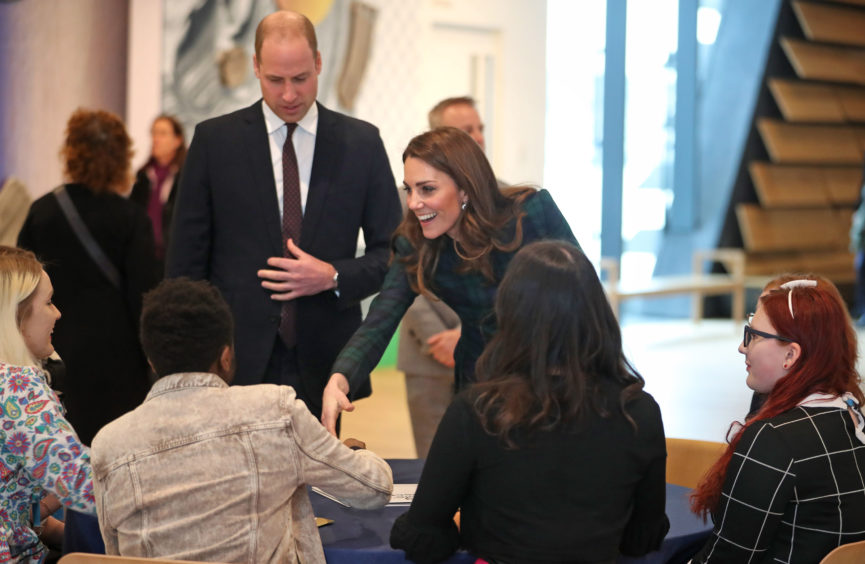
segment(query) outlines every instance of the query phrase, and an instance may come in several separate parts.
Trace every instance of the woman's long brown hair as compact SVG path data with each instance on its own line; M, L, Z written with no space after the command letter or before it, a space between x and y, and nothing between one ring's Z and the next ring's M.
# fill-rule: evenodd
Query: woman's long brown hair
M417 217L409 210L394 234L404 236L412 246L413 252L401 258L413 289L420 293L430 294L430 283L444 245L454 245L457 252L463 260L459 268L461 272L480 271L489 282L494 280L490 253L495 250L509 252L516 250L522 244L522 204L525 198L536 191L534 187L517 187L500 190L494 173L484 153L473 139L463 131L452 127L441 127L412 138L403 154L403 163L410 157L420 159L432 167L448 175L467 196L469 202L458 218L459 242L444 235L430 241L424 237ZM500 240L499 237L505 225L516 220L514 237L509 240Z
M590 410L606 418L614 411L620 411L633 427L637 427L624 406L642 390L645 382L623 355L620 329L592 264L576 246L562 241L542 241L526 245L513 258L498 290L495 309L499 329L478 359L476 371L478 381L473 387L474 406L486 431L501 438L508 447L516 447L514 432L518 429L523 431L550 430L578 420ZM607 405L608 394L603 391L611 384L620 390L617 405Z

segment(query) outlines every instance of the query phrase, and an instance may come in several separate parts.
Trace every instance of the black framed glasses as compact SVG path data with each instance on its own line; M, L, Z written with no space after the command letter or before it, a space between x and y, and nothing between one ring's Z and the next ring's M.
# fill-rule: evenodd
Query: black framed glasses
M761 337L775 339L786 342L794 342L792 339L769 333L753 329L750 324L754 315L752 312L748 317L748 323L744 326L743 341L744 347L748 347L754 335L761 336Z

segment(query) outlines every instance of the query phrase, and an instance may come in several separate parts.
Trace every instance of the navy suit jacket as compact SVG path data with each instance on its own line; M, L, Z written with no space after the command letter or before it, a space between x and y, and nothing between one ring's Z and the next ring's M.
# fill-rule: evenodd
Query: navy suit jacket
M266 258L282 255L281 222L265 123L260 101L249 107L198 124L182 173L167 264L167 276L209 280L218 287L232 309L235 324L236 384L261 383L276 338L281 306L262 285L256 271L267 267ZM392 173L378 129L370 124L329 110L320 105L312 170L299 247L306 252L333 265L339 273L339 296L331 291L296 299L297 350L303 388L296 391L312 407L320 407L321 395L336 356L361 322L360 300L378 291L387 269L390 236L400 221L401 209ZM363 231L366 248L362 256L355 258L359 231ZM360 395L372 393L368 386Z

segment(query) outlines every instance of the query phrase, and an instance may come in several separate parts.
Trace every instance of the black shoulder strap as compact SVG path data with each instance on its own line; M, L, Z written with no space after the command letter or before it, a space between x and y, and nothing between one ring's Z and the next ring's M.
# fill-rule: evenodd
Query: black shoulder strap
M63 213L78 238L91 258L115 288L121 289L121 277L119 271L104 253L87 228L65 189L65 185L60 185L53 191Z

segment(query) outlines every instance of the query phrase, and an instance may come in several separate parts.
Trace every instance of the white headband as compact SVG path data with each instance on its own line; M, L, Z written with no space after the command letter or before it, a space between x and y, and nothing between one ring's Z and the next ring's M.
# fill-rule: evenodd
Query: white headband
M783 284L779 287L788 291L788 306L792 318L796 319L793 311L792 294L793 289L798 288L817 287L817 280L802 279L798 279Z

